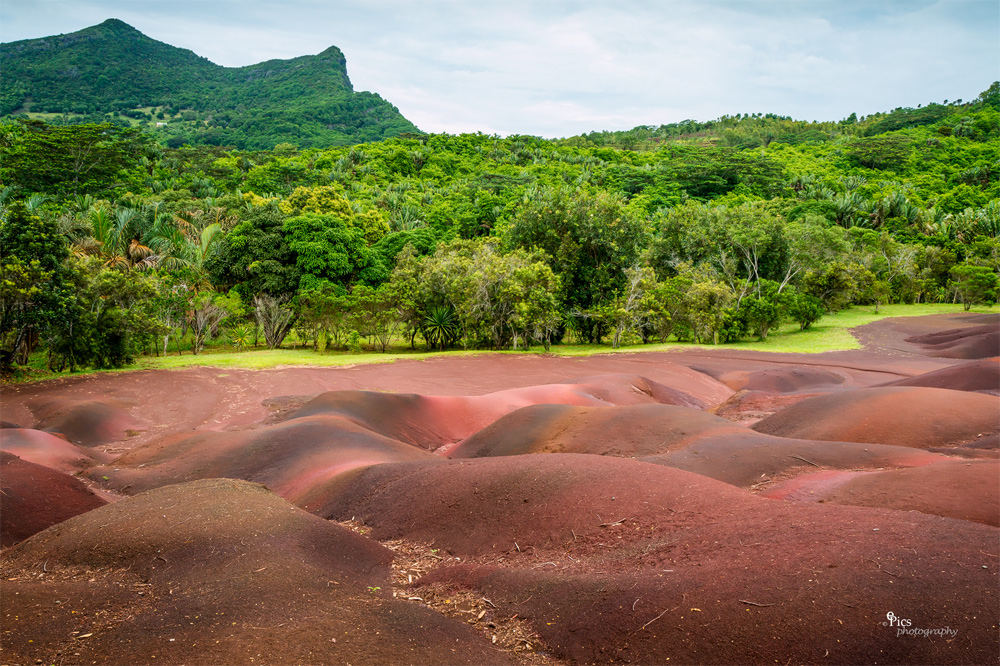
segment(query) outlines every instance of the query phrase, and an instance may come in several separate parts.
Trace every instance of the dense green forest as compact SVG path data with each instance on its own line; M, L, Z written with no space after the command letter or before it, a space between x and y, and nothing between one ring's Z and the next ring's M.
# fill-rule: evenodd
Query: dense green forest
M0 63L5 81L0 93L0 116L17 115L63 124L111 122L125 127L141 125L169 147L190 144L224 145L245 149L271 148L280 143L322 147L360 143L417 131L391 104L372 92L355 93L346 71L346 60L339 48L331 47L320 54L285 60L273 60L239 68L220 67L190 51L152 40L120 20L112 19L75 33L0 44Z
M0 120L1 243L0 345L7 368L42 354L52 370L122 366L139 355L199 351L214 338L239 348L280 345L290 334L318 349L387 349L391 343L423 348L525 349L569 341L617 345L678 339L720 344L763 337L786 320L807 328L825 314L856 304L911 302L991 302L997 299L1000 250L1000 82L977 98L819 124L755 114L551 140L531 136L415 135L350 146L245 150L207 145L167 147L139 129L112 124L49 124L23 119Z

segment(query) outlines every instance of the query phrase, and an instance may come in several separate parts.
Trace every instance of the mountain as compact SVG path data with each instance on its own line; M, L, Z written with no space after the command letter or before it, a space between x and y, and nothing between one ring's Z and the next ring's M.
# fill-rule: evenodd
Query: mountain
M0 61L4 82L0 97L0 115L38 114L47 120L89 120L118 118L120 122L147 126L169 144L193 143L269 149L282 142L302 147L340 145L375 140L418 130L393 106L375 93L355 92L347 74L345 56L335 45L319 54L234 68L219 66L193 52L153 40L120 20L110 19L98 25L70 34L0 44Z

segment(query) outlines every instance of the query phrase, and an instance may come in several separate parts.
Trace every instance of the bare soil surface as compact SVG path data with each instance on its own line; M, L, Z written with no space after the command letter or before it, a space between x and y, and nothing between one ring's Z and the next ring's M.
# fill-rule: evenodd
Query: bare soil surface
M889 444L922 448L962 445L988 435L995 435L1000 429L1000 397L964 391L922 387L893 387L868 388L822 395L803 400L754 424L753 429L759 432L784 437L830 441L846 441Z
M26 461L6 451L0 451L0 546L6 547L19 542L51 526L108 503L86 487L79 479L46 466Z
M1000 611L1000 381L995 315L938 315L879 321L855 331L864 349L808 356L716 349L565 358L531 355L444 357L344 368L284 368L260 371L199 368L83 376L1 388L4 427L0 432L0 537L0 662L7 664L455 664L684 663L949 664L998 663Z

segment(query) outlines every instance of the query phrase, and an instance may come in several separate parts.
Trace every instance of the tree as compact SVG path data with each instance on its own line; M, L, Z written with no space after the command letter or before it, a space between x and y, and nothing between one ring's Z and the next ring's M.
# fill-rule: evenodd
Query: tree
M348 286L359 280L377 284L386 278L385 271L376 254L367 247L363 231L349 226L336 216L306 213L285 220L283 228L289 247L296 255L296 264L301 273L299 286L303 289L313 288L323 281Z
M71 371L80 365L98 368L118 368L133 362L135 357L155 345L158 337L164 333L167 327L159 318L156 304L158 295L157 280L154 276L137 272L128 273L105 267L93 259L72 261L74 288L73 296L67 300L65 314L47 330L46 341L49 354L48 368L60 371L68 365Z
M430 349L437 349L444 350L452 346L457 342L459 329L458 323L453 306L435 306L429 310L422 323L422 333Z
M977 98L977 103L988 106L1000 112L1000 81L994 81L987 90L983 91Z
M851 142L846 152L847 156L858 165L877 170L898 170L905 163L912 151L910 144L910 139L898 136L876 136L878 137L858 138Z
M719 280L708 268L692 269L689 275L691 283L685 294L685 298L688 316L696 341L703 342L711 340L713 344L718 344L720 333L726 324L727 310L735 296L731 288Z
M192 349L195 354L203 350L205 341L209 334L216 329L220 323L231 314L222 297L213 293L194 293L188 314L188 321L194 335Z
M653 298L651 292L655 284L655 274L651 268L636 266L629 268L626 272L626 288L604 307L600 311L606 323L612 331L612 348L618 348L625 333L634 331L640 333L647 322L653 319L663 306Z
M814 296L794 291L788 295L788 314L791 319L800 325L800 330L808 330L812 324L819 320L824 313L824 308L822 302Z
M778 283L768 280L764 280L759 284L757 292L746 300L743 304L746 314L747 323L754 334L761 340L765 340L771 329L779 326L787 312L787 305L786 300L780 292L781 287Z
M69 252L54 221L44 219L29 212L23 202L15 201L6 207L4 216L0 221L0 343L0 366L7 367L15 360L23 364L44 330L64 314L67 299L71 297L73 290L65 264Z
M269 348L273 349L279 347L294 325L294 313L291 308L286 306L287 297L276 297L269 294L258 294L254 299L256 320L263 331Z
M326 283L316 288L301 292L295 298L295 309L298 325L312 338L314 350L318 349L319 335L326 335L326 348L341 345L351 310L351 297L337 286Z
M625 270L636 263L640 250L645 244L646 232L642 221L626 209L625 202L619 197L602 192L595 195L582 191L561 189L540 191L521 206L504 235L506 246L526 250L539 249L545 252L547 262L558 277L562 286L561 299L571 311L582 312L611 299L617 291L625 286ZM583 320L583 335L593 342L600 336L600 326L597 321Z
M682 275L673 277L669 277L655 283L650 290L649 297L657 306L647 325L658 337L661 342L666 342L671 334L676 335L678 339L690 339L691 326L688 317L686 294L692 283L691 279Z
M3 177L6 182L14 183L29 191L57 193L103 193L116 187L126 185L135 174L140 158L150 140L136 128L125 128L109 123L73 125L49 125L39 121L25 121L25 130L3 153Z
M218 241L218 247L205 259L205 266L212 281L218 289L226 291L235 288L245 302L252 302L255 296L262 293L272 294L276 297L291 297L298 288L302 273L297 263L297 257L282 229L286 217L275 204L267 204L260 206L251 206L249 210L242 214L242 219Z
M998 296L998 288L1000 288L1000 279L994 271L987 267L970 264L964 264L953 267L951 271L952 279L949 284L955 295L957 300L962 303L965 311L969 311L974 304L996 301Z
M820 301L827 312L836 312L847 306L862 287L860 280L861 276L858 270L847 265L841 261L837 261L817 269L808 271L803 275L800 286L803 292L816 298Z
M388 285L382 285L376 289L362 284L357 284L352 290L354 328L362 335L367 335L374 339L376 346L380 352L385 353L399 325L398 311L396 306L395 299Z

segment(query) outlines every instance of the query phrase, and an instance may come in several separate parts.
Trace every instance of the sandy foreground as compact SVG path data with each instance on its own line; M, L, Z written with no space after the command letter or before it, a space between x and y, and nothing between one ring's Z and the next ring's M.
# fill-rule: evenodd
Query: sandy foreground
M637 663L979 664L1000 662L1000 319L995 315L946 315L884 320L856 330L862 350L807 355L721 350L614 354L580 358L504 355L446 357L343 368L292 367L258 371L208 368L92 375L1 388L0 475L0 660L4 664L506 664Z

